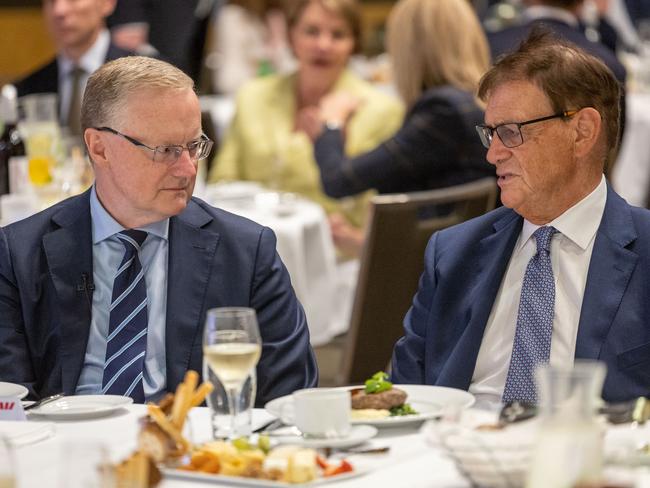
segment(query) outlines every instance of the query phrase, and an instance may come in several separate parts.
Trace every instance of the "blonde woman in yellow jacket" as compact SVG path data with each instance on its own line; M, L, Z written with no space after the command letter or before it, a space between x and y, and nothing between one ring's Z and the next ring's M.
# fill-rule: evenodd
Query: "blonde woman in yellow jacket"
M298 70L292 75L274 75L257 79L245 84L237 94L235 116L218 151L209 176L211 182L226 180L254 180L277 190L295 192L311 199L322 205L329 214L342 213L352 225L361 226L366 210L364 195L337 201L328 197L322 192L319 170L313 155L313 146L309 136L321 123L319 116L319 104L325 96L339 91L353 94L363 101L346 125L345 155L353 156L369 150L392 135L399 127L403 119L403 107L396 98L379 91L347 70L346 66L350 56L358 46L359 32L359 12L355 0L297 0L288 17L291 44L299 64Z

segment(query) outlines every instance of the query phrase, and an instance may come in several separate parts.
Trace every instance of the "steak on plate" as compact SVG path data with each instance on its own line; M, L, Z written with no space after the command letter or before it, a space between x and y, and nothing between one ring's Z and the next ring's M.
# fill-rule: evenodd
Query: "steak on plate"
M407 393L397 388L393 387L394 388L378 393L368 394L362 389L356 389L352 390L351 403L353 409L390 409L404 404L407 397Z

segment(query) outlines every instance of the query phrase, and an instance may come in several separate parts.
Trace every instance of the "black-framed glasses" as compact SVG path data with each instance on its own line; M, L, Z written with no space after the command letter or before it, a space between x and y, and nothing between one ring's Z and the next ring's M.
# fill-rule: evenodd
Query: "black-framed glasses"
M566 118L574 115L580 110L568 110L552 115L517 123L505 123L493 127L482 124L475 126L483 145L489 149L493 140L493 136L495 132L505 147L512 148L522 145L524 141L521 129L522 126L558 118Z
M191 159L195 161L206 158L209 154L214 144L205 134L202 134L200 139L195 141L189 142L186 146L178 145L160 145L155 147L151 147L138 140L109 127L96 127L95 130L108 132L122 137L134 145L147 149L153 153L152 156L153 161L171 165L178 161L183 151L187 150Z

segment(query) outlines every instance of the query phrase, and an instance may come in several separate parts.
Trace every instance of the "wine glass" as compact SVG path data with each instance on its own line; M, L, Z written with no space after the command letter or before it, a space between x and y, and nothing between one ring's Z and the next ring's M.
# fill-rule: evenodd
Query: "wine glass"
M204 362L224 386L228 401L230 420L230 437L235 438L237 430L236 418L238 412L239 398L242 387L259 360L261 353L261 340L255 310L250 308L238 307L227 307L208 310L205 323L203 347Z

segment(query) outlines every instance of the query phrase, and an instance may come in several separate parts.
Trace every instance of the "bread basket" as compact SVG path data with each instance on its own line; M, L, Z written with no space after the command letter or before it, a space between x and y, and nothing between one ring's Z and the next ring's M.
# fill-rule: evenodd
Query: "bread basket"
M444 451L455 463L460 472L476 487L497 488L512 488L524 486L537 430L538 421L528 421L500 428L483 428L471 424L444 422L430 422L423 428L423 432L430 444Z

